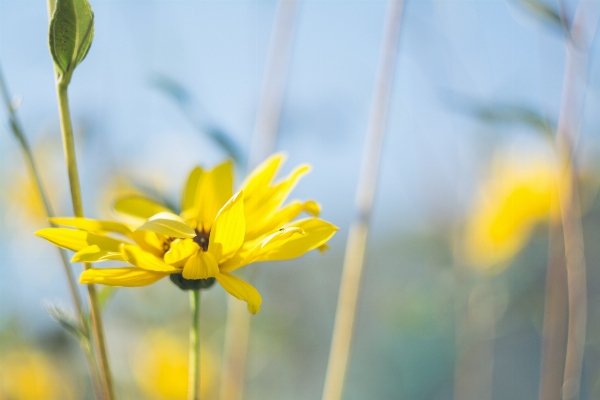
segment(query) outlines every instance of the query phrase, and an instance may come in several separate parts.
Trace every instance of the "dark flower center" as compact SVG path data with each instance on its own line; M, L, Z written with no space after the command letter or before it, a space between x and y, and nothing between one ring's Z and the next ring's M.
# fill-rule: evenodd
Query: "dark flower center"
M206 231L205 232L203 228L199 229L201 230L195 229L196 235L193 239L194 242L198 244L200 248L204 251L208 250L210 231Z

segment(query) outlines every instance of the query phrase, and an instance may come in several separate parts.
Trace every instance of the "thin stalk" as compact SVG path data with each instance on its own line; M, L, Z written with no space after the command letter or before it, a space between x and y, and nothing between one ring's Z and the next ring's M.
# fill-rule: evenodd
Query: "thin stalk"
M27 168L42 201L42 205L47 218L51 218L55 216L47 194L42 183L32 152L18 118L16 111L11 102L7 87L4 81L4 77L0 70L0 91L7 108L11 129L21 147ZM79 328L88 342L80 344L83 349L90 373L90 378L96 394L99 398L101 393L98 378L98 371L94 355L90 346L90 329L88 321L77 285L69 259L65 250L57 248L62 262L70 292L77 313ZM56 225L51 222L49 226L56 227Z
M300 2L296 0L278 0L275 18L271 36L264 77L260 95L251 148L248 160L248 170L251 170L266 158L274 151L282 108L297 17ZM241 400L243 395L246 362L247 358L251 317L244 303L230 296L228 302L228 308L223 359L221 374L220 395L220 400Z
M556 141L557 152L562 162L562 182L559 198L563 231L567 277L569 315L568 320L567 347L562 396L563 400L579 399L585 344L587 317L587 284L583 234L581 224L581 214L575 156L575 151L585 95L589 48L600 17L600 5L584 1L578 4L569 34L566 49L566 64L563 83L563 89Z
M57 77L56 82L60 122L64 150L71 192L72 201L75 217L84 217L81 192L76 157L73 133L70 116L70 112L68 100L68 83L71 76L64 76L63 79ZM97 293L95 285L89 284L87 286L90 309L91 323L98 352L97 360L101 373L103 386L106 398L109 400L115 399L114 389L107 357L102 319L97 297ZM87 263L83 265L86 270L92 267Z
M362 273L364 268L365 253L376 188L389 104L396 61L402 14L404 2L400 0L390 0L387 7L381 55L370 112L366 143L356 195L357 217L351 226L347 242L340 289L323 395L323 400L339 400L342 395L352 339Z
M200 354L201 350L200 341L200 289L190 291L190 306L191 316L190 331L189 364L188 387L188 400L199 400L201 391L200 368Z
M548 259L544 311L544 319L542 331L542 356L539 391L539 400L560 400L566 352L567 316L567 294L566 273L564 255L563 233L560 225L551 225L549 235Z
M494 344L496 327L495 292L489 277L485 277L483 281L479 283L469 290L466 308L458 307L456 330L458 354L456 360L455 369L454 400L492 400L493 388Z

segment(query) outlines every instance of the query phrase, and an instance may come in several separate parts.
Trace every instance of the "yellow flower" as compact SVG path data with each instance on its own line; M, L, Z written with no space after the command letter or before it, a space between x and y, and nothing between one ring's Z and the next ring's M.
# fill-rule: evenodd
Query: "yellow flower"
M246 301L250 312L254 314L258 312L262 301L260 293L252 286L230 272L253 262L286 260L298 257L313 249L324 249L328 240L335 234L337 227L316 217L320 211L318 204L310 200L305 202L295 201L282 207L289 194L301 176L310 170L308 166L299 166L286 178L275 184L271 183L283 159L283 155L274 155L252 172L242 186L242 190L233 195L233 178L232 163L226 162L207 172L198 167L193 170L186 183L181 202L181 216L149 199L137 196L121 199L114 205L117 211L139 220L141 224L134 230L122 223L75 218L53 218L55 224L82 229L49 228L35 233L57 245L77 252L72 261L92 262L110 260L122 260L131 264L136 268L93 268L84 272L80 279L81 283L98 283L115 286L142 286L151 284L169 274L177 284L179 273L184 281L216 279L225 290L238 299ZM314 216L291 222L303 211ZM117 239L107 236L107 232L120 234L126 239Z
M463 245L466 261L477 268L498 271L525 246L534 228L539 222L557 221L560 217L558 198L558 190L561 184L558 172L558 166L554 158L533 149L525 155L501 154L497 155L492 165L491 177L481 187L478 199L468 218Z
M46 356L39 352L31 349L12 350L3 354L0 360L0 399L38 400L40 399L55 400L74 399L74 388L64 372L59 373L55 365L48 360Z
M132 370L136 381L143 394L145 399L159 400L185 400L187 396L188 385L189 351L184 342L180 342L172 335L164 331L153 331L144 336L137 347L132 362ZM200 371L201 375L201 398L209 398L214 389L215 373L217 367L214 356L208 348L203 347L201 351L202 355Z

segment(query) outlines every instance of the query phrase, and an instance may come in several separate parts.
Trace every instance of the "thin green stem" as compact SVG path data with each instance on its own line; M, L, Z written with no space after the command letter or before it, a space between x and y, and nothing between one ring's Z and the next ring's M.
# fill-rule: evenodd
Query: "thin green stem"
M188 394L188 400L200 400L200 316L200 289L190 290L190 309L191 313L190 336L189 361Z
M56 80L60 122L63 144L67 167L72 201L75 217L84 217L80 184L77 166L73 132L71 122L68 98L68 84L70 76L65 76ZM114 388L106 351L103 325L95 285L91 284L87 286L90 307L91 323L95 338L95 342L98 352L98 356L97 360L102 376L102 382L106 398L109 400L115 399ZM92 267L90 264L83 264L86 270Z
M34 182L41 200L46 215L49 219L55 216L50 203L49 198L43 186L37 166L34 160L33 154L25 136L24 131L17 117L16 112L11 101L7 86L4 81L3 75L0 70L0 91L9 114L9 121L11 129L20 146L26 162L31 178ZM79 320L79 327L88 343L80 343L83 347L95 392L99 398L100 393L99 376L94 354L90 346L90 337L89 333L90 329L83 304L77 285L72 268L65 250L58 248L70 291L76 310ZM51 227L56 227L54 223L50 223Z

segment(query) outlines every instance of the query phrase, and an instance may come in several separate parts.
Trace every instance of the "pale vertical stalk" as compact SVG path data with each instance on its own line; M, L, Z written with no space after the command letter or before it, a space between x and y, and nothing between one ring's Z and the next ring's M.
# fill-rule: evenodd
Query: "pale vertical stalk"
M200 340L200 289L190 290L190 309L191 313L190 332L189 363L188 388L188 400L199 400L201 391L200 366L201 338Z
M21 147L31 178L34 182L43 205L45 215L49 218L55 217L50 202L43 185L30 147L28 143L11 101L10 96L1 71L0 72L0 91L7 108L9 115L10 126ZM100 389L98 379L98 372L96 366L94 354L91 345L89 333L89 326L84 309L83 304L72 269L65 250L57 248L61 258L70 291L76 310L78 317L79 327L88 342L84 345L82 344L90 372L90 377L96 394L99 398ZM50 223L51 227L56 227L54 223Z
M278 0L270 42L266 65L258 106L250 153L248 161L248 170L251 170L266 158L274 151L284 97L298 10L300 2L296 0ZM250 331L251 316L248 312L245 304L229 295L224 349L220 387L220 400L241 400L243 395L246 364Z
M68 99L68 76L66 82L57 77L56 82L60 122L63 145L67 167L74 213L75 217L84 217L78 171L77 166L73 133L72 129ZM97 346L98 354L97 361L101 372L102 382L106 398L112 400L115 396L113 384L107 357L102 319L95 285L89 284L87 287L92 329L94 334L94 341L91 342ZM85 262L84 267L86 270L92 267Z
M367 240L378 176L383 142L384 138L397 54L402 14L404 2L400 0L390 0L386 11L380 62L378 68L371 107L365 147L355 200L357 212L357 216L350 229L347 243L329 359L322 400L339 400L342 395L354 328L354 324L364 262Z
M557 152L562 161L561 168L563 184L560 185L559 198L563 231L567 277L569 314L568 321L567 346L562 396L563 400L570 400L579 398L586 335L587 307L586 268L580 206L575 158L575 152L584 100L587 77L589 48L600 17L600 4L583 0L577 6L566 47L566 64L563 83L563 89L556 141Z
M492 400L495 327L496 321L494 288L488 278L484 278L485 280L471 289L466 307L466 312L459 311L456 329L457 341L457 359L455 371L454 400Z
M562 238L562 228L558 225L551 225L549 235L548 261L545 293L544 318L542 333L542 357L538 400L560 400L566 352L567 316L567 293L566 272L564 260L564 246Z

